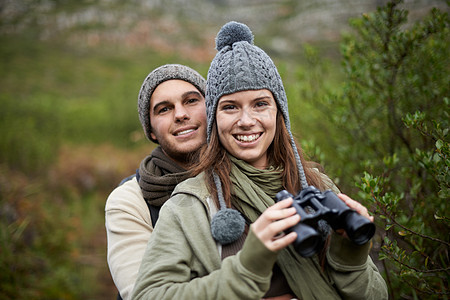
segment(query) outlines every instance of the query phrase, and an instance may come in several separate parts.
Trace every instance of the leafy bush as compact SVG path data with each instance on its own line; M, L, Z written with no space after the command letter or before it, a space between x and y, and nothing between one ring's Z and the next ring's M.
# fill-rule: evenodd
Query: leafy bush
M342 133L334 166L342 178L363 177L359 180L360 198L368 200L377 216L377 222L382 230L380 258L384 264L386 278L392 299L445 298L449 296L449 216L448 203L450 191L449 124L450 41L449 18L447 13L434 9L423 20L412 23L407 22L408 12L399 7L402 1L393 1L378 10L351 21L355 33L347 36L342 44L343 65L347 78L340 94L330 94L322 104L331 109L327 113Z

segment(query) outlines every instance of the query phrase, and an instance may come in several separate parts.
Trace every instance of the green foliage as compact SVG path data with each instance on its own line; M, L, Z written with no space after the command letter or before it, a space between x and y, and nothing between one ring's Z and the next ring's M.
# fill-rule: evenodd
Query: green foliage
M382 230L380 259L384 262L386 279L392 299L403 298L447 299L449 295L449 210L448 206L450 181L449 124L450 40L449 15L434 8L424 20L413 23L407 23L408 12L399 8L400 1L393 1L373 12L351 22L355 34L346 36L342 44L343 66L347 79L340 93L331 94L322 102L330 108L329 114L337 128L345 134L336 153L338 157L335 167L343 178L350 178L365 173L358 185L360 189L359 196L373 207L378 224Z
M292 130L296 138L301 144L307 159L320 163L325 167L332 166L333 162L328 161L327 157L332 158L336 146L330 138L330 136L336 136L336 129L332 126L327 126L327 112L321 111L322 105L318 100L339 88L342 81L342 75L337 62L326 58L323 52L314 45L303 44L303 61L288 65L278 63L278 69L282 77L289 102L289 108Z
M0 95L0 101L2 108L0 112L0 135L1 139L0 148L0 162L7 162L13 168L26 170L29 172L41 171L53 162L59 147L61 122L58 103L48 97L43 95L37 96L31 101L16 99L7 95Z
M58 41L45 42L39 41L32 35L24 34L16 37L0 36L0 84L2 91L0 98L0 163L14 169L29 172L43 171L53 162L60 145L68 142L73 144L88 143L111 143L121 147L132 147L141 145L146 142L137 115L137 95L143 80L150 71L161 64L182 60L169 56L163 56L145 49L137 50L92 49L88 51L77 48L71 48Z
M125 149L120 151L112 146L76 146L65 146L58 151L58 160L47 170L35 176L6 168L0 165L0 250L0 299L113 299L117 292L111 281L107 267L104 221L104 207L106 197L122 178L134 170L136 164L144 154L137 154ZM124 163L110 164L120 160Z
M80 285L83 275L79 271L80 260L77 256L80 245L76 243L77 231L76 225L66 205L42 205L52 197L51 191L44 191L38 180L29 182L22 176L1 168L0 185L1 192L0 197L0 267L2 271L0 275L0 298L5 299L78 299L94 288L87 283ZM14 197L16 201L9 201Z

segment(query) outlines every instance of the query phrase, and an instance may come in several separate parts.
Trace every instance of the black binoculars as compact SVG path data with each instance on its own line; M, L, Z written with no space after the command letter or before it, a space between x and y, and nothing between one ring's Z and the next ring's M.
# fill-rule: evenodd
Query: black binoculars
M293 231L297 233L297 238L293 245L297 252L304 257L309 257L320 251L323 246L323 240L318 230L318 222L323 219L330 225L333 230L344 229L351 241L358 245L362 245L368 242L373 236L375 232L375 225L368 219L347 206L335 193L330 190L322 192L313 186L309 186L303 190L295 197L285 190L279 192L276 196L277 202L290 197L294 200L292 205L300 216L301 218L300 222L287 230L288 233Z

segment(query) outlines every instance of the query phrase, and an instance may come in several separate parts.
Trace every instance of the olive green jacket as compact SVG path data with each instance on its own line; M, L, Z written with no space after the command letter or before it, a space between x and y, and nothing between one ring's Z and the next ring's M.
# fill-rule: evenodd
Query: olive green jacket
M250 230L243 247L236 255L221 260L220 248L211 236L210 225L211 217L216 211L215 205L211 203L209 194L202 174L178 185L172 196L161 209L159 218L144 255L133 293L133 299L261 299L269 287L272 269L277 258L277 253L268 250ZM329 299L336 299L338 293L342 299L387 299L387 289L384 281L368 254L370 245L357 246L337 234L333 234L327 256L326 277L327 281L310 283L316 290L325 285L332 285L337 292ZM304 272L318 272L316 268Z

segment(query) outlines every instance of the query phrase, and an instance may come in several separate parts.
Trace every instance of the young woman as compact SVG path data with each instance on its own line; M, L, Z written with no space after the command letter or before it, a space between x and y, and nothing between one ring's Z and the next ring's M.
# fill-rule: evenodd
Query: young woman
M264 51L253 45L253 36L247 25L231 22L223 26L216 39L218 53L212 62L208 73L206 94L208 143L203 150L196 171L197 176L178 185L169 201L165 203L143 259L133 295L135 299L320 299L387 299L387 289L385 283L368 254L369 244L358 246L346 238L344 233L331 232L326 224L320 227L324 242L322 252L309 258L300 257L292 245L297 236L294 232L287 234L282 233L301 220L292 205L292 198L275 203L275 195L284 188L293 194L312 185L320 189L336 189L327 176L305 164L291 133L286 96L281 79L274 64ZM350 207L371 220L366 208L341 193L340 198Z

